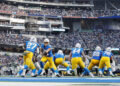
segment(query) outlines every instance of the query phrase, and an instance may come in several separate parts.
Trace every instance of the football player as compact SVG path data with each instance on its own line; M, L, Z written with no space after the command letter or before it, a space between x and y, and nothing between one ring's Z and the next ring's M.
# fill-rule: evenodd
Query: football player
M92 77L94 77L94 75L86 68L84 63L82 59L82 55L85 59L86 57L84 53L83 48L81 48L81 44L79 43L78 42L75 46L75 48L72 48L70 55L70 59L72 57L71 61L72 67L72 69L75 73L76 71L76 69L78 65L83 69L84 69L84 71L81 76L82 77L87 73Z
M53 58L52 48L50 44L49 43L49 39L45 38L47 39L44 39L44 44L41 44L40 55L41 53L42 57L40 63L42 70L41 68L41 72L38 73L42 75L43 75L44 71L45 73L44 68L44 63L48 61L51 69L53 73L54 71L55 75L55 76L60 77L59 72L58 74L57 68L54 67L56 67L54 63Z
M94 50L91 61L88 67L89 71L90 70L95 66L99 66L99 63L102 55L102 51L100 46L98 46L95 48L95 52Z
M53 61L54 59L55 65L56 66L55 69L58 65L63 65L65 68L66 66L67 74L71 75L70 74L70 68L68 64L68 63L65 62L65 58L64 54L62 50L59 50L55 55ZM44 68L46 71L49 67L49 62L47 62L44 67Z
M29 69L27 68L32 69L32 73L31 76L34 77L36 76L35 71L36 73L36 68L33 62L33 58L34 54L37 49L38 47L39 49L39 43L38 45L36 37L32 36L30 39L30 41L26 41L25 46L26 49L25 50L23 54L24 55L23 59L24 61L23 65L24 65L23 69L19 71L19 74L21 74L21 76L25 76L26 70Z
M114 59L113 58L113 55L111 51L111 47L110 47L106 48L106 49L103 53L100 61L99 68L99 74L101 78L103 76L102 69L104 66L105 65L106 65L110 75L113 77L114 77L114 76L111 69L110 60Z

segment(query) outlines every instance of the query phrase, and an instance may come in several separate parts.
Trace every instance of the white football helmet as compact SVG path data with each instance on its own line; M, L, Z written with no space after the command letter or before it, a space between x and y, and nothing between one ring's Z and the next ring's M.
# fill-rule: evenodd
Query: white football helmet
M57 54L58 53L59 54L63 54L63 51L62 50L58 50Z
M98 46L94 49L97 50L101 50L101 48L102 47Z
M111 47L108 47L107 46L106 51L111 52Z
M77 48L81 48L81 44L80 43L76 43L75 47Z
M44 39L44 42L48 42L49 44L49 39L45 38L47 39Z
M33 36L30 38L30 42L37 42L37 38Z

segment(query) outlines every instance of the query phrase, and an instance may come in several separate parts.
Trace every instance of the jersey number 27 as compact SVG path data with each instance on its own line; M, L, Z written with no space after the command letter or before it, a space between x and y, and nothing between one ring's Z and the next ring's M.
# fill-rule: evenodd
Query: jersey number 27
M35 43L31 43L29 42L27 46L27 48L35 49L34 48L38 45Z

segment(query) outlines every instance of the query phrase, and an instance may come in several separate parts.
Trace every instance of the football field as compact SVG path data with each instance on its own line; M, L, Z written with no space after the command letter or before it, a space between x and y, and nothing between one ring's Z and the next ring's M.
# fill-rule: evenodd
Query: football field
M45 83L41 82L0 82L0 86L120 86L120 83L55 83L57 82L52 83L44 82Z
M29 77L24 78L18 77L0 77L0 86L120 86L120 77L106 77L102 78L96 77L97 78L83 77L85 78L77 77L66 77L56 78L46 77L48 78L44 77L37 77L33 78Z

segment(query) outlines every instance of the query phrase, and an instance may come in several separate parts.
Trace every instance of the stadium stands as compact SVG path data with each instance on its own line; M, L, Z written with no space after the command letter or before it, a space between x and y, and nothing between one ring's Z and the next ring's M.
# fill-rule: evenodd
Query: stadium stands
M119 0L118 2L114 2L110 0L110 2L107 9L96 1L94 3L94 7L81 7L80 5L90 4L91 5L90 3L79 2L74 2L62 0L59 2L55 2L53 0L40 0L40 1L44 3L37 5L32 4L34 3L28 4L30 3L26 4L22 2L21 3L7 2L6 1L0 2L0 44L8 45L20 45L22 44L29 39L29 35L35 35L38 39L38 43L41 44L46 37L50 39L50 43L54 49L55 48L70 49L75 46L76 43L78 42L82 44L82 46L85 50L89 49L90 50L94 50L97 45L101 46L103 50L107 47L118 48L120 47L120 31L116 31L111 31L104 27L104 28L101 29L107 29L102 31L93 31L93 26L94 28L96 23L99 27L99 22L96 22L97 19L99 20L99 17L116 16L120 16L119 4ZM18 62L18 56L16 56L0 55L0 61L3 67L5 65L9 66L8 62L14 62L12 64L15 62ZM87 26L84 22L80 21L83 19L89 20L90 17L91 21L91 22L95 21L91 27L88 26L92 31L90 33L89 31L85 32L80 31L80 32L72 30L71 29L83 29L81 24L80 26L80 23L84 23L84 26ZM42 32L38 31L31 32L27 32L25 26L27 22L30 26L32 22L34 27L36 23L37 27L42 30ZM64 29L64 23L66 27L66 25L68 23L69 28L70 26L70 32L68 28L66 32L65 33L59 29ZM53 34L54 32L53 30L51 31L45 29L47 28L52 29L52 28L57 29L56 33L58 31L59 34ZM59 6L58 3L64 4L69 5L65 7L63 6ZM28 1L34 2L34 0L21 0L21 1L25 1L30 2ZM19 28L15 29L11 27L14 26L18 26ZM118 56L117 59L118 63L120 63L120 60ZM33 20L29 21L29 17L33 18ZM118 6L117 9L113 5L116 5ZM54 2L54 4L49 6L49 4L53 3ZM21 30L21 26L25 27ZM110 21L117 21L114 19ZM118 19L117 24L119 24L119 20ZM120 30L120 26L118 26L118 29ZM106 3L102 2L104 6L105 4ZM114 4L111 6L110 5L110 3ZM38 3L39 0L35 0ZM71 18L68 21L67 18ZM114 26L113 29L117 29ZM89 21L87 24L90 25ZM112 23L117 26L114 22ZM77 20L78 17L80 19L78 20ZM104 26L104 22L102 25ZM74 18L76 18L76 19L75 21ZM67 21L68 22L66 23L66 19ZM75 28L72 27L76 26L75 27ZM9 31L11 32L6 32Z
M115 46L115 48L120 47L120 43L119 45L120 39L119 40L120 35L120 31L110 31L104 32L100 33L102 32L98 32L94 31L96 32L82 32L78 33L80 32L68 33L62 33L58 35L51 35L45 36L48 38L49 38L51 43L50 44L55 48L70 48L74 47L74 45L78 42L80 42L85 49L89 49L93 50L96 46L97 45L101 46L104 50L104 48L110 46L114 48ZM0 43L2 44L6 44L16 45L23 44L27 39L28 41L29 37L27 38L28 37L21 35L23 34L15 34L15 33L13 34L1 32L0 37L0 41L1 39ZM42 36L44 37L38 38L39 45L40 44L41 44L43 40L46 37ZM37 35L39 34L35 34L33 35Z
M15 5L10 5L3 3L1 3L0 6L1 6L0 9L2 11L8 11L12 14L25 15L30 15L28 14L35 15L46 15L61 16L80 16L82 18L94 17L105 16L113 16L120 15L120 11L116 10L96 10L96 9L92 11L91 9L83 9L79 7L74 9L75 8L49 8L45 7L47 8L42 7L38 10L34 10L34 6L32 10L30 6L30 8L28 7L30 10L25 10L25 7L22 8L24 9L20 9L19 6Z

